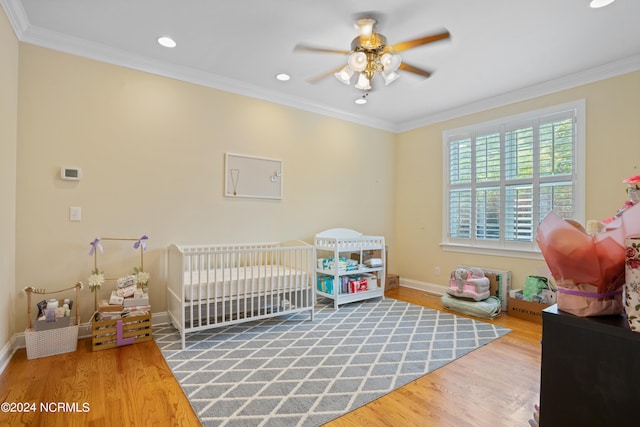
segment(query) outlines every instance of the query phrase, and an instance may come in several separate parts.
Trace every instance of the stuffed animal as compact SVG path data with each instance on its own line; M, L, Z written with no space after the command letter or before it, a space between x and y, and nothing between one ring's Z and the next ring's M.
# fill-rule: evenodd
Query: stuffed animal
M472 267L470 268L458 268L452 271L450 278L449 288L447 289L447 293L455 297L472 299L476 301L481 301L487 299L490 295L490 280L485 276L483 271L478 268Z

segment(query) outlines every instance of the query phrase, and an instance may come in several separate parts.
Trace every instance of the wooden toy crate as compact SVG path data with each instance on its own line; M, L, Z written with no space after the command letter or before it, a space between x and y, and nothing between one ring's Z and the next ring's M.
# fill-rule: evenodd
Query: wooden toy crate
M25 339L27 354L27 359L32 359L72 352L77 349L79 326L79 312L78 308L79 296L79 292L82 287L82 283L78 283L73 287L63 290L47 292L47 290L30 287L24 288L27 295L27 313L29 326L25 331ZM42 295L58 293L74 289L76 292L76 298L74 302L75 316L71 318L70 326L47 330L37 331L33 330L33 318L31 310L31 294L37 294Z
M151 312L143 315L126 317L119 319L100 320L92 319L92 351L102 350L152 340L152 335Z

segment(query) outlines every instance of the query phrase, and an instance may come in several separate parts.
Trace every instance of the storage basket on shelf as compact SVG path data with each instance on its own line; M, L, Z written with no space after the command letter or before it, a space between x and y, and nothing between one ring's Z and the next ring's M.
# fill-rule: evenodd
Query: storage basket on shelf
M75 286L60 290L47 292L47 290L30 287L24 288L27 295L27 305L28 327L25 331L25 338L27 354L27 359L33 359L75 351L77 349L79 325L79 292L82 287L82 283L78 282ZM69 321L68 326L36 331L31 309L31 294L44 295L61 293L75 289L76 298L73 304L74 314Z

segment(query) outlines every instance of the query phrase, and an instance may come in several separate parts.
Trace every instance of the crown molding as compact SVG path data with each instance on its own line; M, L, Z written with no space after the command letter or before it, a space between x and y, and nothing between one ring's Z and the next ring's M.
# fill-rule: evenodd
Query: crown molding
M279 92L267 91L262 88L192 68L168 63L139 55L135 55L125 51L56 32L36 26L29 26L23 33L21 41L27 43L102 62L177 80L192 83L203 86L248 97L291 107L310 112L356 123L369 127L378 128L382 130L392 131L395 124L360 116L347 114L341 111L324 106L310 103L305 99L283 95Z
M19 41L115 65L224 91L346 121L394 133L400 133L487 110L523 101L605 79L640 70L640 55L601 65L590 69L524 88L428 115L419 119L398 123L378 120L349 113L322 105L310 103L307 99L291 96L284 96L280 93L254 86L192 68L178 66L103 45L31 25L20 0L0 0Z
M576 73L517 90L481 100L458 107L447 110L412 121L408 121L399 125L394 131L399 133L484 111L531 99L588 84L640 70L640 54Z
M0 0L0 4L3 8L8 19L18 39L21 40L25 30L30 26L30 23L21 2L18 0Z
M36 26L31 25L19 0L0 0L19 41L25 43L111 64L164 77L170 78L282 105L387 131L393 132L394 124L387 122L351 114L321 105L311 104L305 99L288 96L284 96L280 93L269 91L237 81L187 67L178 66L103 45Z

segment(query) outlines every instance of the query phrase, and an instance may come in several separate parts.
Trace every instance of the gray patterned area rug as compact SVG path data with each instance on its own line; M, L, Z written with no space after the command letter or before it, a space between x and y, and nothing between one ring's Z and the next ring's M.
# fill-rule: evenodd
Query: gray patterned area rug
M181 350L179 334L172 326L154 326L154 338L203 425L208 426L319 426L392 391L508 333L509 329L388 298L382 298L344 305L335 311L332 302L323 298L317 303L313 322L306 313L235 325L187 335L186 349Z

